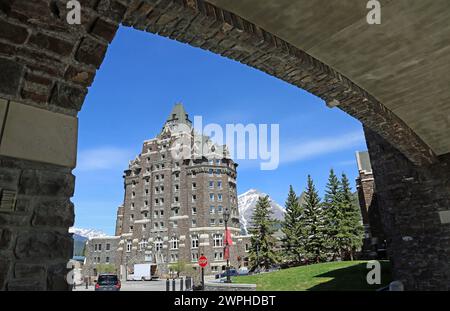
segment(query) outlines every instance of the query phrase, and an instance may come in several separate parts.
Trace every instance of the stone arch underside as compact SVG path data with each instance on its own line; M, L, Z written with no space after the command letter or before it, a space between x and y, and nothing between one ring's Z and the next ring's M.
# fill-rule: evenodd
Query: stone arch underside
M113 39L119 24L154 33L202 48L251 66L315 94L331 105L335 105L362 122L369 133L375 133L378 142L389 142L401 156L397 157L413 167L427 167L431 165L443 165L429 147L399 118L375 98L341 74L297 48L240 17L202 0L79 0L82 8L82 25L68 25L65 20L68 11L65 0L5 0L0 2L0 118L1 122L0 143L1 166L0 185L3 197L13 194L14 204L2 203L0 217L0 289L55 289L68 288L64 279L70 241L67 229L73 222L73 206L69 199L73 194L74 178L70 171L76 164L77 114L103 60L109 44ZM427 288L414 280L409 288ZM437 200L448 202L448 194L441 194ZM441 289L448 280L448 274L439 284ZM54 244L61 246L57 253Z

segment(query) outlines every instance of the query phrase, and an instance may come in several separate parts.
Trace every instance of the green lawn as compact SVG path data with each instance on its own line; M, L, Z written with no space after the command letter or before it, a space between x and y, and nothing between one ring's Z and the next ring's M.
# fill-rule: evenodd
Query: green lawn
M262 291L286 291L290 290L299 291L317 291L332 290L336 291L355 290L374 290L387 285L391 281L390 276L390 265L388 261L381 261L381 277L382 285L368 285L366 281L366 276L369 271L366 267L367 261L348 261L346 262L333 262L317 264L286 269L270 273L255 275L234 277L232 282L257 284L257 290Z

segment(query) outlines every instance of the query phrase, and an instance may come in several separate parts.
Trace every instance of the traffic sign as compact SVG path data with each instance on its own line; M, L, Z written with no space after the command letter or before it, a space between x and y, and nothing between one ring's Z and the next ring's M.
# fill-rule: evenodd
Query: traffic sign
M198 262L200 266L201 267L203 268L207 266L208 262L207 257L202 255L199 259Z

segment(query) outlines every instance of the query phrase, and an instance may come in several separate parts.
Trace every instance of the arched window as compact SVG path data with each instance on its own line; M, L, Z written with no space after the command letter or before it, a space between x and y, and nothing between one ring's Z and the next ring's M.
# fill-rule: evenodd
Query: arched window
M161 237L157 237L155 240L154 244L155 246L155 251L157 251L157 252L162 250L163 246L163 241Z
M213 235L214 247L223 247L223 235L221 234L215 234Z
M193 249L197 249L199 246L199 236L197 235L192 235L191 238L191 248Z

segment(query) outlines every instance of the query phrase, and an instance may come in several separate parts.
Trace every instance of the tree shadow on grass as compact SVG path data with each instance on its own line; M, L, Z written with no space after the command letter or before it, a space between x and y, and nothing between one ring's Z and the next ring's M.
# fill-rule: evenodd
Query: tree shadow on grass
M381 263L381 284L369 285L366 280L367 273L371 270L368 270L365 263L356 264L349 267L338 269L315 276L318 277L333 278L332 280L319 284L307 289L309 291L373 291L388 285L391 281L391 275L390 262L385 261Z

